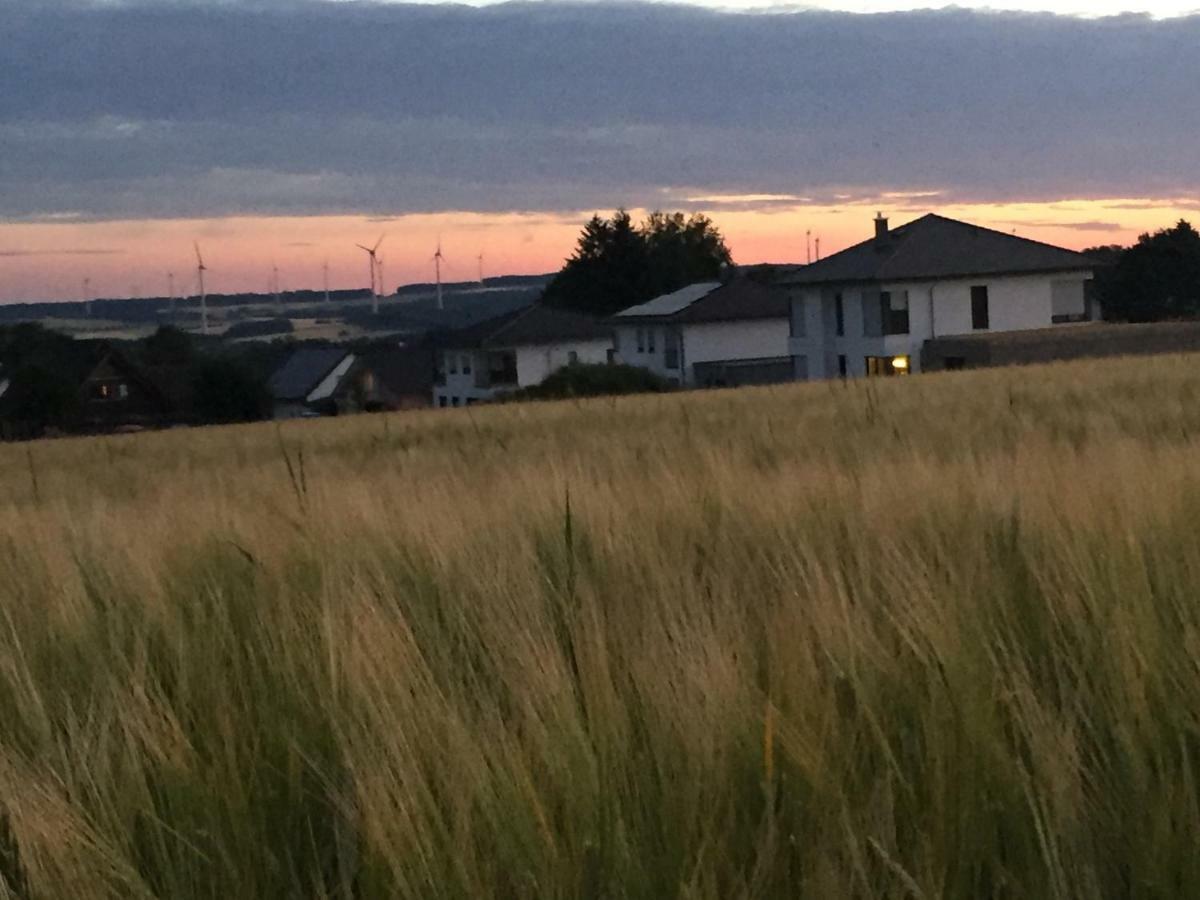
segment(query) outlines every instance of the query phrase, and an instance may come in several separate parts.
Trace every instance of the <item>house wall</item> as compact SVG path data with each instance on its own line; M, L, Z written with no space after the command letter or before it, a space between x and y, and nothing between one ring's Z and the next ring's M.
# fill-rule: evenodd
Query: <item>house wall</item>
M665 348L668 337L668 330L678 341L679 337L679 329L675 326L641 324L642 325L620 325L615 328L616 346L616 358L622 363L647 369L663 378L677 383L681 383L682 373L681 367L668 368L666 364ZM644 334L643 349L639 351L637 339L639 330ZM655 336L652 342L648 339L651 333ZM653 352L649 349L652 344Z
M530 387L539 384L552 373L569 364L572 351L577 355L577 362L588 364L607 362L612 343L610 338L564 342L546 345L523 345L511 348L492 348L494 352L508 349L515 354L517 371L517 387ZM488 365L488 351L444 351L440 369L444 383L433 385L433 406L454 406L453 399L458 398L458 405L489 400L514 388L510 385L495 387L479 387L476 383L477 373ZM471 373L463 373L462 363L464 358L470 358ZM450 359L453 358L455 371L451 372Z
M577 361L582 364L601 364L607 362L612 343L611 339L596 339L598 340L566 342L546 345L530 345L515 347L519 387L530 387L539 384L552 373L569 364L571 352L577 353Z
M491 399L498 392L493 388L476 386L476 373L481 365L487 366L486 353L467 350L443 350L439 370L443 376L441 384L435 384L433 388L433 407L456 405L452 402L457 398L457 405L466 405L468 401L477 402ZM464 360L469 361L471 372L464 373L462 364Z
M620 362L645 368L666 379L688 386L696 384L693 366L698 363L748 359L761 359L789 355L788 337L789 327L787 318L776 318L689 324L679 326L667 325L617 326L618 354ZM679 341L679 366L668 369L665 349L671 336ZM647 332L654 331L653 353L649 349L649 341L644 341L642 353L637 350L637 332L639 327Z
M788 345L791 355L806 357L809 377L815 379L838 376L838 356L845 356L847 376L864 376L867 356L909 356L912 371L920 371L921 349L926 340L938 336L979 333L972 328L971 288L980 284L988 287L989 326L985 333L1005 332L1052 327L1055 312L1054 297L1076 290L1066 285L1088 281L1092 273L1082 271L1047 275L992 277L911 283L898 283L798 289L793 292L793 335ZM865 336L864 297L881 290L894 294L907 291L909 307L909 331L903 335ZM845 335L835 335L834 295L841 292ZM802 322L804 334L799 334L796 324Z

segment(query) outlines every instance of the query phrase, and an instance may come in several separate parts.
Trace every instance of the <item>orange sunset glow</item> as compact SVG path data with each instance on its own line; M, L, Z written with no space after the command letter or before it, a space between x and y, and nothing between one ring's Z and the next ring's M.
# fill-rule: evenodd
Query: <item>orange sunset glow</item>
M331 216L84 222L0 223L0 301L79 299L85 277L94 296L164 296L173 271L178 294L195 292L193 241L199 241L209 267L208 284L211 292L266 291L272 266L279 266L282 289L320 289L327 260L333 289L367 286L365 255L354 246L386 236L380 251L387 287L433 279L432 256L440 237L444 251L443 277L447 282L477 279L481 253L485 276L554 272L572 251L580 227L592 211L564 213L445 213L395 217ZM1169 226L1180 218L1200 220L1200 207L1195 200L1093 199L1044 203L940 204L935 196L904 197L886 196L834 206L774 205L755 207L762 197L713 196L705 212L717 222L739 263L806 261L805 231L820 239L820 254L827 255L866 238L874 212L881 211L897 225L930 211L1071 248L1135 241L1139 234Z

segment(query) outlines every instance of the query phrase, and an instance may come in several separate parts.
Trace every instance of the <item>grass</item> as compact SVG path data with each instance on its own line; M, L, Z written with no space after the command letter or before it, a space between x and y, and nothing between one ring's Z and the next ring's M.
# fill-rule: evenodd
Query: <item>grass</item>
M1200 365L1182 356L849 383L457 410L0 447L0 898L318 898L1183 897L1200 885Z

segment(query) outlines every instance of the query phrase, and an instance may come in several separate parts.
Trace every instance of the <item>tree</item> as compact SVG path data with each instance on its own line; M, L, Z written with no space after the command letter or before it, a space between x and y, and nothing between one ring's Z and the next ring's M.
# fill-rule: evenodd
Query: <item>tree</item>
M269 417L271 408L271 396L263 379L240 360L224 357L208 357L200 360L193 369L192 384L194 411L199 421L206 423L253 421Z
M601 315L607 315L697 281L714 280L733 261L720 233L711 220L702 215L686 216L682 213L652 212L641 225L635 226L627 211L620 209L609 220L596 215L584 226L574 253L547 287L542 299L545 304Z
M1097 292L1107 318L1137 322L1200 316L1200 235L1187 221L1181 220L1174 227L1139 236L1137 243L1119 255L1114 265L1097 280Z

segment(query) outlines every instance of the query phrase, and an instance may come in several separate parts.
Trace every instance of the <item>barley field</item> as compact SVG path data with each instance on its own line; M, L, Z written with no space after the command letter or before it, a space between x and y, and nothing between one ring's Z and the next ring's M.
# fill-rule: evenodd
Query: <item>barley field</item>
M0 898L1168 898L1200 894L1200 358L1180 356L841 383L420 413L0 446Z

